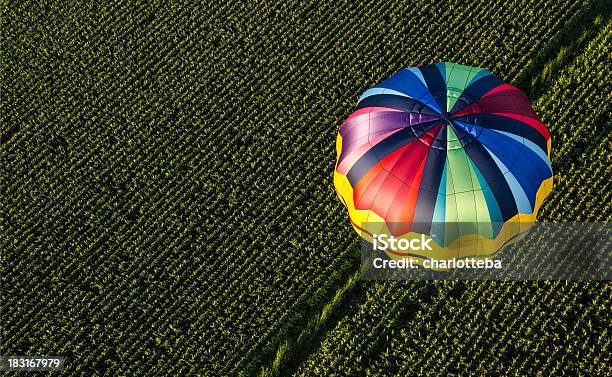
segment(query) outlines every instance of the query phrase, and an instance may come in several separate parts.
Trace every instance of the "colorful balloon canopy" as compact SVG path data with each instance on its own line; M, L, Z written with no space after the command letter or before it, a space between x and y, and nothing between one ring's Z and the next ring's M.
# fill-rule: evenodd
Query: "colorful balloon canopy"
M381 226L393 236L408 238L423 234L433 239L438 247L435 255L441 257L491 254L521 233L535 220L539 207L552 188L552 171L549 159L551 145L549 132L533 110L525 94L515 87L506 83L485 69L450 63L437 64L404 69L363 93L354 112L341 125L337 139L337 161L334 176L336 192L347 207L352 225L363 238L370 239L373 233L380 232ZM449 227L450 223L462 225Z

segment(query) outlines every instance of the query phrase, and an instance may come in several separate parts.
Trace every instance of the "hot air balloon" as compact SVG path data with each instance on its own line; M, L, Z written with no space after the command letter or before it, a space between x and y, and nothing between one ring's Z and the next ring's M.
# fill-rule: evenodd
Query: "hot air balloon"
M337 158L334 174L334 186L338 195L347 208L351 224L361 237L371 241L374 234L385 233L399 238L412 239L425 236L432 239L432 251L421 252L390 250L386 253L392 257L443 258L486 257L495 254L499 249L524 235L536 219L539 207L553 187L553 174L549 159L551 146L550 134L531 106L525 94L485 69L450 63L436 64L403 69L362 94L354 111L340 126L336 142Z

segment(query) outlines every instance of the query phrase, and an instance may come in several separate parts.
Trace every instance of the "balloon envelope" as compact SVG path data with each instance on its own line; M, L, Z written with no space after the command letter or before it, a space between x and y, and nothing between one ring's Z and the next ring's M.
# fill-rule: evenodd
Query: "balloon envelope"
M531 106L525 94L484 69L449 63L405 68L362 94L354 111L340 127L337 139L337 161L334 174L334 184L338 195L347 207L352 225L361 236L367 239L381 230L395 236L408 238L423 234L435 240L437 257L462 257L475 254L488 256L525 231L535 220L539 207L552 188L552 170L550 162L550 134Z

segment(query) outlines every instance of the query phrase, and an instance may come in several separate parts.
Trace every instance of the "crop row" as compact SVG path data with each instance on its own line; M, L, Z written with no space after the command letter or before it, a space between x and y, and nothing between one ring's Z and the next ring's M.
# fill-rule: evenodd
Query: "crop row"
M369 374L376 374L380 371L394 371L401 375L423 373L435 370L450 373L485 371L495 374L510 370L523 372L542 370L566 371L579 369L592 374L601 374L605 364L601 350L606 348L606 312L609 308L609 287L601 283L578 284L559 282L531 284L521 282L475 283L465 283L463 295L449 297L438 307L426 316L416 319L396 333L375 363L368 366Z

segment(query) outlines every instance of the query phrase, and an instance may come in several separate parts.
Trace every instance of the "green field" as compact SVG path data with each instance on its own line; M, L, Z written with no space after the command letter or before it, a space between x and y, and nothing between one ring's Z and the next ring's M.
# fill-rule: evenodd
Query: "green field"
M611 1L497 1L315 2L170 4L137 0L100 3L2 2L1 146L2 196L0 355L65 355L67 374L152 375L281 375L566 374L604 375L610 373L612 292L610 282L371 282L358 280L359 241L332 186L336 132L363 91L405 67L444 61L484 67L525 91L551 132L555 187L538 217L542 221L609 221L612 217L610 201L612 125L610 121Z

